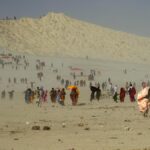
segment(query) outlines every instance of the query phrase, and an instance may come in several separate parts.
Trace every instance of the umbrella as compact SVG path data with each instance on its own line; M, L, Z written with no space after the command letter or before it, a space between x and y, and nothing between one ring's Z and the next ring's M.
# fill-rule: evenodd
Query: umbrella
M76 91L78 94L79 96L80 93L78 87L73 85L71 85L66 88L72 90L72 89L76 89Z
M71 85L66 88L68 89L77 89L77 86Z

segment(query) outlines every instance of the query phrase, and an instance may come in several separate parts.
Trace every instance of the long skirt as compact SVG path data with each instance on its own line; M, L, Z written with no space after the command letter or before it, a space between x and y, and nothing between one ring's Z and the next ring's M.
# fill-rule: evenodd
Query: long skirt
M70 97L72 101L72 105L76 105L78 100L78 97L74 95L71 95Z

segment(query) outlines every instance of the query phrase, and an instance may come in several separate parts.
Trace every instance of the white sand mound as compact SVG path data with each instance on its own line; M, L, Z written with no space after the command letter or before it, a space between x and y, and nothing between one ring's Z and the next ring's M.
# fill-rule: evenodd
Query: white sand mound
M68 17L63 14L50 13L42 18L36 19L26 18L22 18L18 20L0 20L0 48L5 49L13 50L26 53L33 54L54 56L65 56L82 57L89 56L93 58L97 58L112 59L132 61L137 62L141 61L148 62L148 58L150 54L150 39L148 38L140 37L130 34L112 30L92 24L84 22Z

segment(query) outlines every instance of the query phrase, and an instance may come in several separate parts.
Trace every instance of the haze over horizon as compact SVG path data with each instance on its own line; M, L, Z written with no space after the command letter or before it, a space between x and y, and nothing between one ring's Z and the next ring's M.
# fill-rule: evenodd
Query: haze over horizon
M99 25L117 30L134 34L147 37L150 37L150 29L149 31L150 22L149 17L150 19L150 11L149 7L150 5L150 1L146 0L143 1L139 0L112 0L81 0L83 1L77 0L60 0L62 1L54 0L48 0L36 1L36 2L32 0L1 0L0 7L0 17L1 19L6 17L6 16L14 18L12 17L16 16L17 18L26 17L38 17L44 15L45 15L49 12L56 12L63 13L71 17L92 23Z

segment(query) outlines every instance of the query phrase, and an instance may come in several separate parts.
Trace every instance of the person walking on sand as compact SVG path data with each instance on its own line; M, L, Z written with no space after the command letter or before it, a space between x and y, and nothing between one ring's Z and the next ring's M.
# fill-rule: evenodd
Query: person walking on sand
M135 86L134 88L130 82L130 86L128 91L129 93L130 100L131 102L135 102L135 97L136 91Z
M61 92L60 89L57 89L56 94L56 100L59 104L61 100L61 96L60 98L61 94L60 96Z
M117 92L118 88L116 84L113 88L113 93L114 91L113 96L113 98L116 103L119 101L117 101L118 99L118 93Z
M64 88L63 87L60 93L60 100L61 98L60 104L65 105L64 100L65 102L65 97L66 93Z
M125 88L121 87L120 90L120 102L124 102L125 96L126 93Z
M43 98L43 102L47 102L48 91L46 89L44 92Z
M96 93L96 98L99 102L101 94L101 90L99 86L98 87Z
M77 89L78 88L72 88L71 91L70 96L72 103L73 107L74 106L76 105L78 101L78 97L79 95Z
M95 97L95 92L97 91L97 87L93 86L90 86L91 93L90 98L91 103L93 99L94 101Z
M43 106L42 105L43 100L44 96L44 88L42 86L40 89L40 94L38 104L39 107Z
M53 87L50 92L50 98L52 103L55 103L56 101L56 89L55 91Z

